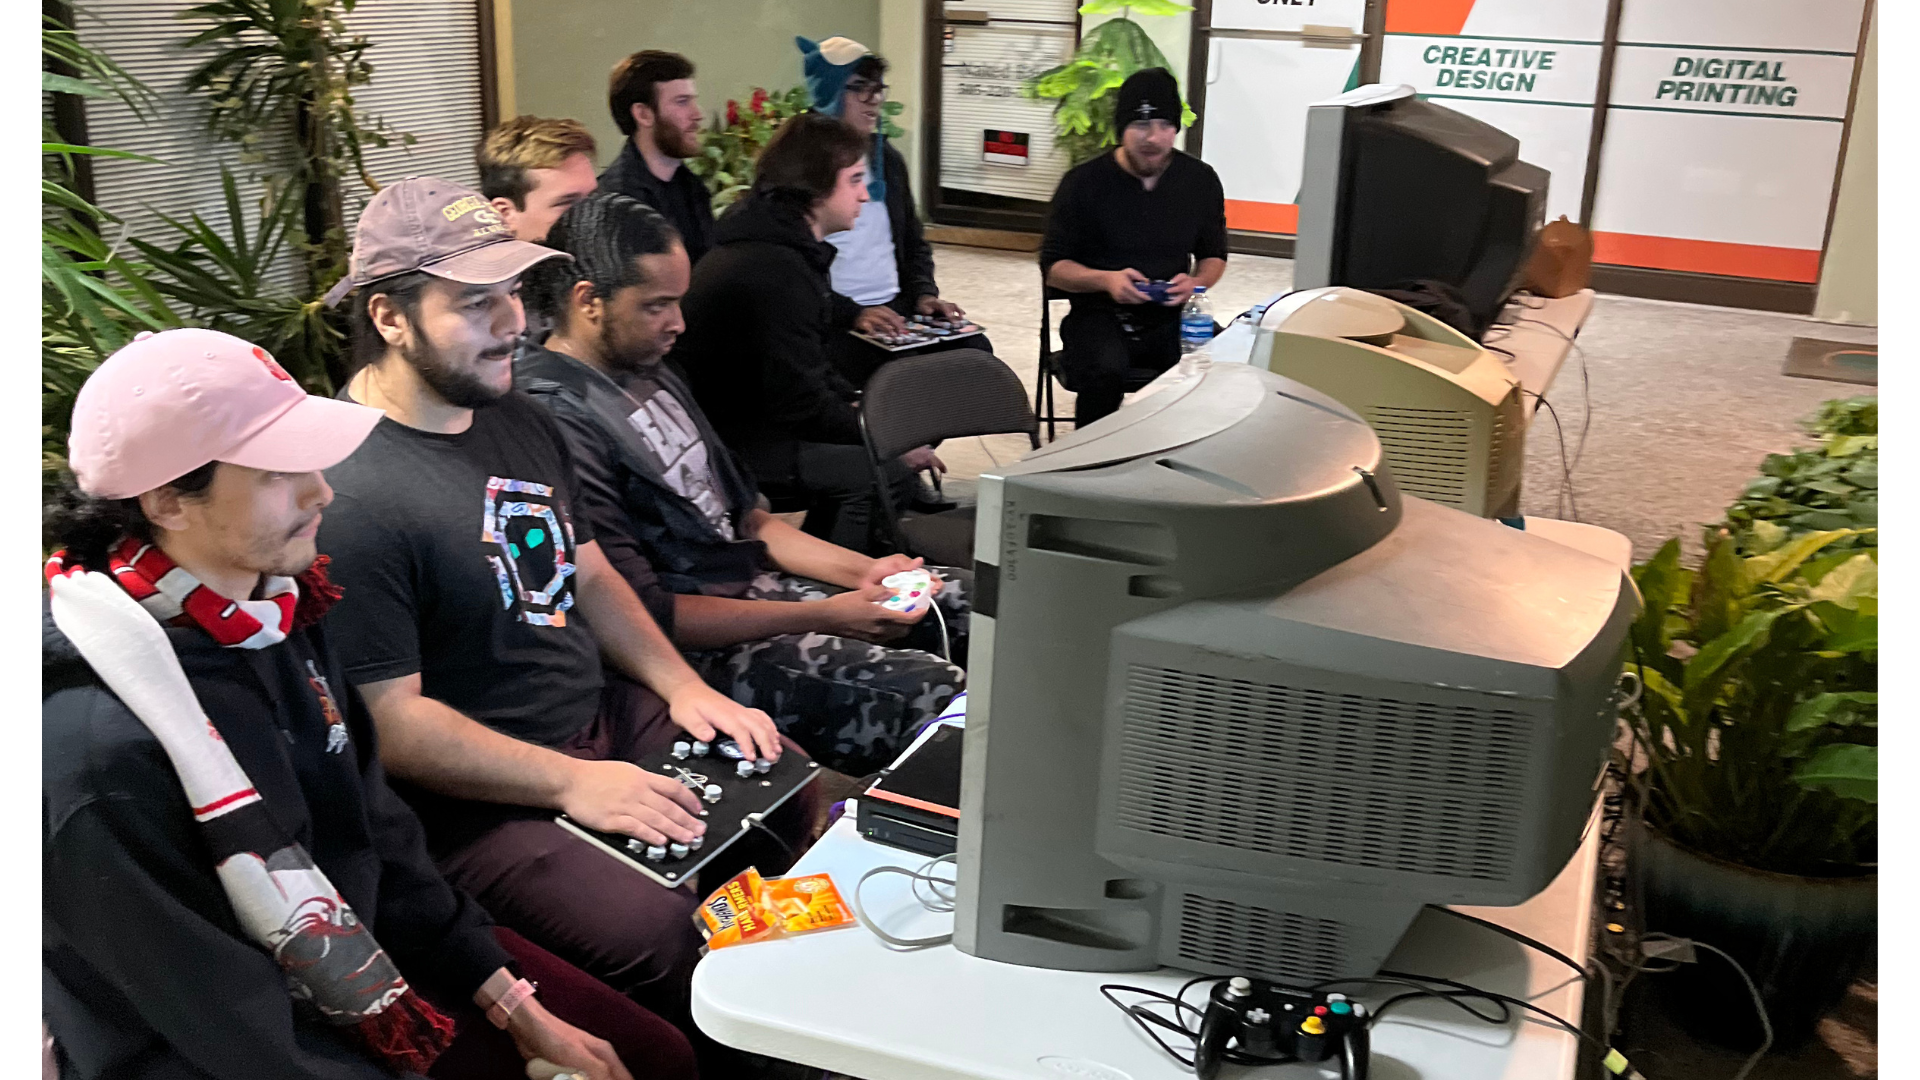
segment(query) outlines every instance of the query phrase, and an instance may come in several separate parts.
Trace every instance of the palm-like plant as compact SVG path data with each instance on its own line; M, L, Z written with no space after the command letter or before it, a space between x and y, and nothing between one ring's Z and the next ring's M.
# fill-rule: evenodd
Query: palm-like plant
M1118 144L1118 134L1113 125L1113 94L1133 73L1152 67L1173 68L1140 24L1127 17L1135 11L1144 15L1174 15L1192 11L1192 5L1172 0L1089 0L1077 10L1083 15L1117 15L1085 35L1070 62L1037 74L1023 83L1022 95L1030 99L1055 100L1055 139L1073 164L1079 164ZM1183 127L1191 124L1196 114L1182 101Z
M343 272L348 251L342 185L350 178L377 192L379 185L367 172L364 156L368 147L385 147L396 137L410 145L414 137L390 133L384 123L357 110L353 90L370 82L374 68L364 57L372 42L349 32L341 17L354 9L358 0L213 0L181 12L180 19L214 23L182 43L183 49L219 44L224 47L188 74L186 87L210 93L209 130L240 146L244 163L264 164L277 140L291 138L297 148L288 172L269 180L268 202L280 201L279 185L293 190L301 215L309 284L317 295Z

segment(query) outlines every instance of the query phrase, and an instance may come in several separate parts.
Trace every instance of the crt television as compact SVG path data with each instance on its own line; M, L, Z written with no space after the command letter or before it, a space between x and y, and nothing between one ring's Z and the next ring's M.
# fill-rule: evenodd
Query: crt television
M1473 338L1483 336L1521 279L1544 217L1549 173L1519 159L1519 141L1483 121L1418 97L1411 87L1370 84L1308 108L1293 286L1300 289L1339 285L1371 290L1403 288L1420 279L1437 280L1461 290L1471 317Z
M1294 292L1266 307L1251 351L1251 363L1321 390L1355 411L1373 427L1400 490L1479 516L1517 517L1524 462L1526 419L1520 386L1501 359L1443 322L1383 297L1342 286Z
M1619 567L1562 545L1402 493L1368 424L1333 398L1247 364L1220 364L981 478L969 714L962 768L955 945L969 954L1029 966L1101 971L1173 967L1301 984L1375 973L1424 903L1519 904L1547 886L1576 850L1595 798L1615 720L1611 697L1636 593Z

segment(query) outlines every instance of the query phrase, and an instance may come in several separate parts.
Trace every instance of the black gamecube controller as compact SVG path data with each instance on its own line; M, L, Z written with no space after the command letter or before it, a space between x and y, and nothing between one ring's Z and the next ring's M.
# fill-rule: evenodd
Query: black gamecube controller
M1215 985L1202 1021L1194 1059L1194 1072L1198 1080L1214 1080L1229 1046L1251 1057L1320 1062L1339 1056L1344 1080L1367 1080L1369 1056L1368 1015L1365 1006L1338 993L1323 994L1240 977Z

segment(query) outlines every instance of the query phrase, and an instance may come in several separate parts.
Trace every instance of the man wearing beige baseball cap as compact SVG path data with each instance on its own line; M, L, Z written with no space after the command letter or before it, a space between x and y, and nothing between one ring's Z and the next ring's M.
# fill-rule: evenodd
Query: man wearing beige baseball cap
M315 533L333 496L321 472L351 454L382 419L377 409L307 395L264 349L211 330L181 329L143 335L105 361L77 395L69 451L72 472L47 514L49 588L43 631L43 1008L67 1077L141 1075L389 1077L395 1073L502 1080L538 1057L597 1080L631 1080L623 1059L645 1075L693 1076L691 1048L674 1028L565 961L498 926L433 868L418 820L386 785L372 720L347 681L320 619L339 594L315 548Z
M381 731L385 763L423 819L438 866L500 920L692 1031L686 999L700 941L690 921L698 898L655 884L555 823L557 815L654 845L693 844L705 831L699 800L680 782L632 763L684 733L705 742L729 735L755 758L776 759L784 745L770 718L713 690L690 668L595 542L578 498L568 446L548 411L511 387L512 355L524 327L517 275L540 260L570 256L512 239L480 195L436 178L411 178L383 189L359 218L350 282L356 354L366 362L344 395L387 414L362 447L327 474L338 495L318 538L347 593L332 615L349 681L363 693Z

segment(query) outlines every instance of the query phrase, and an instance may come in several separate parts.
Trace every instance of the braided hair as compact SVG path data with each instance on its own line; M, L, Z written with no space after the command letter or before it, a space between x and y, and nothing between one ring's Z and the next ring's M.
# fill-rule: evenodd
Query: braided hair
M638 261L641 256L663 254L681 242L678 232L655 210L624 194L598 190L567 209L550 230L545 245L572 255L572 260L550 259L531 267L523 279L523 300L559 328L566 325L573 286L580 281L589 281L598 297L610 298L617 290L644 282Z

